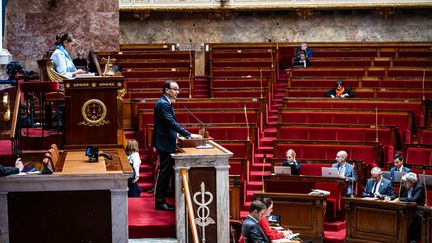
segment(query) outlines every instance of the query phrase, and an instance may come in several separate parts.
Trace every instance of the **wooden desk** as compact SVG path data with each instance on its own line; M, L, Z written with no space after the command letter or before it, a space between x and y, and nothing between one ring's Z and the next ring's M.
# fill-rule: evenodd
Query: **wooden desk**
M328 199L333 200L336 205L336 210L339 210L339 217L343 219L344 217L344 197L346 196L346 192L348 184L345 179L337 178L333 178L317 176L302 176L272 175L264 176L264 180L265 192L292 193L303 194L307 194L313 190L311 189L319 189L328 190L328 188L320 188L320 186L316 187L317 183L327 186L333 184L333 183L338 185L338 193L336 196L332 191Z
M281 216L281 223L284 228L288 228L295 233L300 233L301 238L304 240L310 240L313 242L323 242L324 222L324 218L327 202L326 197L321 195L294 194L292 193L255 193L254 197L267 197L273 199L273 212Z
M375 201L358 198L345 198L345 210L347 223L346 226L346 242L382 242L405 243L407 242L407 236L408 228L416 208L416 204L404 204L388 202L377 200Z
M432 207L430 207L418 206L417 209L419 212L421 216L421 221L422 227L421 232L421 242L424 243L432 243Z
M105 167L105 162L103 158L97 163L88 163L83 151L71 151L62 153L60 158L66 158L59 162L61 170L51 175L37 175L11 176L0 178L0 242L116 242L128 242L127 179L133 173L123 149L116 150L106 151L114 155L114 161L106 161L109 166Z

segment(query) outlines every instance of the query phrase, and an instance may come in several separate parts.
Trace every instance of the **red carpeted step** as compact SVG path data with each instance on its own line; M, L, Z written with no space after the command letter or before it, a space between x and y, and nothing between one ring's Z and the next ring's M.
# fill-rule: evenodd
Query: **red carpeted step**
M146 192L153 188L154 186L154 182L152 181L150 182L138 182L138 184L140 187L142 191L142 192Z
M325 222L324 225L324 230L327 231L340 231L344 229L346 229L346 221L335 221L333 222Z
M271 169L271 163L265 163L255 162L250 168L251 171L262 171L263 168L263 166L265 171L270 171Z
M244 210L240 211L240 217L241 219L245 219L248 215L249 214L248 210L246 211L242 211ZM248 209L249 207L250 206L247 207ZM250 205L250 201L249 204Z
M346 234L346 229L343 229L339 231L324 231L324 242L327 243L343 243L345 242Z
M0 160L2 165L5 166L14 166L14 161L13 163L12 159L11 140L0 140Z
M138 134L133 130L124 130L124 134L127 140L134 139L134 140L138 140Z
M255 200L254 193L262 193L262 190L249 190L247 191L247 195L246 199L247 201L251 201Z
M154 195L152 194L143 192L140 198L128 198L128 214L129 234L129 238L175 238L176 236L175 211L158 211L154 210ZM174 199L168 199L169 203L173 204Z
M152 182L153 184L154 178L153 179L153 174L150 170L150 172L142 172L138 173L140 174L139 182Z
M257 181L249 181L246 186L247 188L247 190L262 190L262 188L263 184L261 180Z

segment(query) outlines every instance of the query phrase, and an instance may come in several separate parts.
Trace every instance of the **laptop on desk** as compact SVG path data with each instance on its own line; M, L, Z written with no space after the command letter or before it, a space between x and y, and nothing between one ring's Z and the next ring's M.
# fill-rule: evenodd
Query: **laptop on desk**
M323 167L321 168L322 172L322 177L330 177L335 178L339 177L338 169L337 168L327 167Z
M406 174L406 172L395 171L394 176L394 182L400 182L402 177L402 176Z
M432 186L432 175L430 175L418 174L418 182L419 182L424 185L425 183L428 186Z
M278 174L281 175L291 175L291 167L289 166L274 166L274 173L278 175Z
M391 181L392 181L391 176L391 175L390 171L382 171L382 177Z

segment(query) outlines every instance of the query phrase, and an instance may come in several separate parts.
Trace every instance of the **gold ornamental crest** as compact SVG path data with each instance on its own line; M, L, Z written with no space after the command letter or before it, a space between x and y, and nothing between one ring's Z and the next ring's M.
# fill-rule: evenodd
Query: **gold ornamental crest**
M90 99L84 103L81 109L81 114L84 120L84 121L78 123L78 125L91 126L102 126L106 124L107 124L111 123L105 119L107 115L107 109L105 105L101 100L95 99Z

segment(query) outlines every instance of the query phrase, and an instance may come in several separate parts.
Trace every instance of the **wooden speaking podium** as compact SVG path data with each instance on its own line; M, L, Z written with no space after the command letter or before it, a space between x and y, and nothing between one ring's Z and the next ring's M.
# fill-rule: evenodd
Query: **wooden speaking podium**
M116 147L122 139L122 128L118 125L122 122L117 118L122 118L122 106L118 106L118 91L123 88L124 77L88 77L84 78L78 78L70 80L64 80L65 94L65 149L78 148L83 148L90 144L107 147Z
M190 189L193 205L193 210L195 214L195 219L210 223L204 227L197 225L200 241L204 238L206 243L229 242L229 166L228 159L234 154L213 141L209 140L205 144L211 145L206 148L186 147L179 148L179 152L171 155L175 160L175 182L176 216L177 238L178 242L186 242L186 239L193 239L190 234L188 217L185 196L183 192L183 184L181 170L184 169L188 171Z

